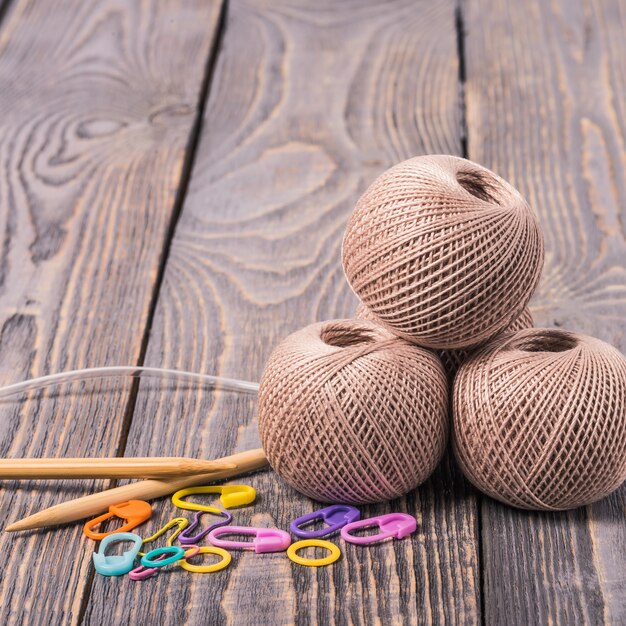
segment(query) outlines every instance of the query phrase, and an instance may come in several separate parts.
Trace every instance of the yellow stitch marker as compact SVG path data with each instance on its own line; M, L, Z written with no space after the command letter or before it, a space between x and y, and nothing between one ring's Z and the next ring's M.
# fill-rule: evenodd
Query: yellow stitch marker
M212 565L193 565L188 562L188 558L194 558L190 556L178 562L180 567L188 571L195 573L211 573L219 571L227 567L231 561L231 556L229 552L221 548L210 546L205 546L200 548L198 554L214 554L222 557L222 560Z
M186 518L178 517L173 519L151 536L143 540L142 546L153 542L174 526L178 527L174 533L169 537L166 543L166 546L172 546L175 539L187 526L190 522ZM146 554L139 551L138 556L143 556Z
M294 562L300 565L314 567L319 567L329 565L337 561L341 555L340 549L334 544L328 541L315 539L297 541L290 545L287 550L287 556ZM327 557L315 559L308 559L297 555L298 551L307 547L321 547L329 550L331 554Z
M172 497L172 501L174 505L182 509L208 512L210 513L219 514L220 510L214 507L188 502L182 499L191 495L216 493L214 494L220 494L220 501L222 505L226 509L245 505L254 502L256 495L255 489L249 486L243 485L228 485L224 486L209 486L191 487L177 491Z

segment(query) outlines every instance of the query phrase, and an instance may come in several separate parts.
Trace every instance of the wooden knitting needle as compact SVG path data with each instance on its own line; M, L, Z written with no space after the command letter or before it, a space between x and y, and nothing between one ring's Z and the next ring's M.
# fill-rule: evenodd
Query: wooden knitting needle
M8 526L5 530L9 532L47 527L71 522L94 516L107 511L109 506L133 499L148 500L165 496L183 488L229 478L268 467L268 461L262 449L255 449L218 459L216 461L235 465L237 467L203 474L163 480L144 480L65 502L39 512Z
M0 480L67 478L81 479L92 478L168 478L235 468L233 464L179 457L116 457L114 458L36 458L4 459L0 460Z

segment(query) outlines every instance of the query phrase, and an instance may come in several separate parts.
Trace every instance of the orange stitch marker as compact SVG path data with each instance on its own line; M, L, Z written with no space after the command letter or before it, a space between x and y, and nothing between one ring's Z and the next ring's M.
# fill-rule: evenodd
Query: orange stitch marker
M152 509L149 503L141 500L131 500L119 504L110 506L108 512L97 517L85 523L83 530L84 534L88 537L96 540L100 540L115 533L122 532L127 532L135 528L151 517ZM112 517L119 517L127 522L121 527L111 531L103 533L94 532L92 528Z

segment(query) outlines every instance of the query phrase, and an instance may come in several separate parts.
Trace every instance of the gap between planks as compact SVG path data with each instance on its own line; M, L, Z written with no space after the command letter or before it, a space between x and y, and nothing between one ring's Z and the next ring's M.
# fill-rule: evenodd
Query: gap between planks
M204 114L211 86L217 60L225 32L228 0L222 0L216 31L205 65L193 122L184 155L180 181L176 194L173 210L163 243L161 255L143 335L141 340L139 357L136 364L143 366L153 321L169 255L177 224L181 214L192 172L203 123ZM124 414L116 456L123 456L126 448L128 435L134 414L141 379L137 378L132 381L127 407ZM82 624L92 591L95 574L95 570L90 569L78 613L77 623ZM10 0L0 6L0 25L5 12ZM115 487L119 481L111 480L109 487Z

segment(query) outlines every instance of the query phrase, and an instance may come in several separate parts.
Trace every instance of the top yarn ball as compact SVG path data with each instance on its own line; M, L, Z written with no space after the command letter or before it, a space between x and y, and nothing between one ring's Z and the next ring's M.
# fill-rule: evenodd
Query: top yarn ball
M358 202L347 227L343 242L343 267L350 285L362 302L393 332L424 346L441 349L464 348L479 344L506 328L519 316L533 293L542 269L544 253L542 236L536 216L518 191L490 170L465 159L444 155L432 155L409 159L384 172L366 191Z

